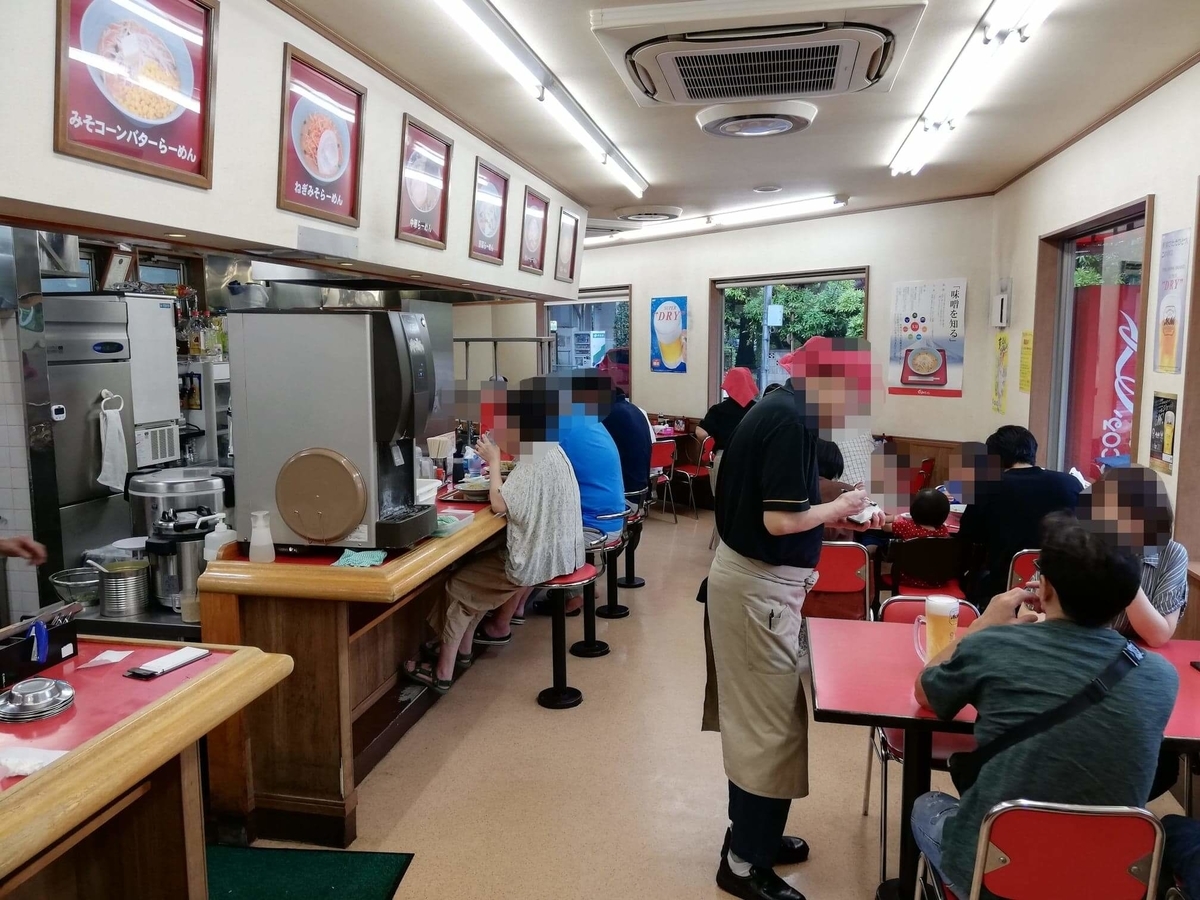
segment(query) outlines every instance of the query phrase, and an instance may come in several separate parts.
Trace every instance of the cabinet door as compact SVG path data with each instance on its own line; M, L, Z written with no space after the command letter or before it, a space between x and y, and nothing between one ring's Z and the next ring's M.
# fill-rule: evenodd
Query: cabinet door
M134 458L130 363L112 362L51 364L48 369L51 404L65 407L65 420L53 423L56 471L60 507L110 495L112 491L96 482L102 463L100 429L100 391L106 388L125 400L121 415L124 431L127 458L132 469Z

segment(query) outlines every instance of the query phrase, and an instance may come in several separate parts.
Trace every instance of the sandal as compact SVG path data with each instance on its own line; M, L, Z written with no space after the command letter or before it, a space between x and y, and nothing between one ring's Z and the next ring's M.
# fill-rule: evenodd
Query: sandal
M431 640L422 644L419 649L420 660L432 664L436 664L440 654L441 641ZM465 670L470 668L474 661L474 655L468 654L456 653L455 666L457 670Z
M423 660L415 663L414 669L410 669L406 666L404 670L407 677L413 681L431 688L440 695L445 695L453 684L452 680L444 680L437 678L433 665Z
M510 621L510 625L524 625L526 621L526 617L524 615L518 614L512 617Z
M512 642L512 636L511 629L508 634L498 637L493 636L488 634L481 622L474 633L473 642L476 644L488 646L502 646Z

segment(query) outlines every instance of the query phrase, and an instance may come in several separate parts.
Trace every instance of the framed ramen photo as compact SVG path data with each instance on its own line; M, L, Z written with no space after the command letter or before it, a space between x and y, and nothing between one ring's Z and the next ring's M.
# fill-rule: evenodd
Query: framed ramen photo
M279 208L355 227L359 225L360 194L364 137L363 130L366 90L289 44L285 44L284 55L277 204Z
M556 280L572 283L575 279L576 261L576 251L579 217L561 209L560 214L558 241L555 272Z
M469 254L471 258L499 265L503 263L509 177L477 156L475 176L475 188L473 204Z
M155 5L109 0L59 0L57 16L57 54L55 78L54 151L205 189L211 189L218 0L155 0Z
M549 207L549 199L527 186L525 190L519 269L533 274L542 275L544 271L547 226Z
M402 153L396 234L396 238L441 250L446 248L448 200L453 141L405 113L403 122Z

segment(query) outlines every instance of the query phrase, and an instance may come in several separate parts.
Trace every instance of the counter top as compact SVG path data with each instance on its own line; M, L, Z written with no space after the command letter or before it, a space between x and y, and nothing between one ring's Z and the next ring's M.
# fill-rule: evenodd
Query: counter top
M198 580L199 591L208 593L361 602L394 603L503 530L506 520L484 505L442 504L439 500L439 507L476 510L473 521L448 537L424 539L413 548L377 567L367 568L333 567L324 561L276 559L274 563L254 563L236 557L236 544L226 545L224 557L210 563Z
M51 668L46 674L68 679L76 689L75 705L59 716L33 723L0 725L0 746L31 746L70 752L31 776L0 782L0 877L5 876L94 815L292 672L292 658L249 647L209 646L214 655L151 681L141 682L123 677L126 669L179 648L178 644L96 638L80 639L78 656ZM115 665L83 669L77 668L106 649L131 650L133 654Z

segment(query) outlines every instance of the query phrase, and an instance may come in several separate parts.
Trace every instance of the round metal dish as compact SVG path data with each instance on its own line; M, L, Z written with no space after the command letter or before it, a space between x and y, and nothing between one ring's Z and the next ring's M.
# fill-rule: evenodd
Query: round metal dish
M73 704L75 692L72 686L66 681L35 677L16 684L7 692L0 694L0 721L16 722L37 720L54 715Z

